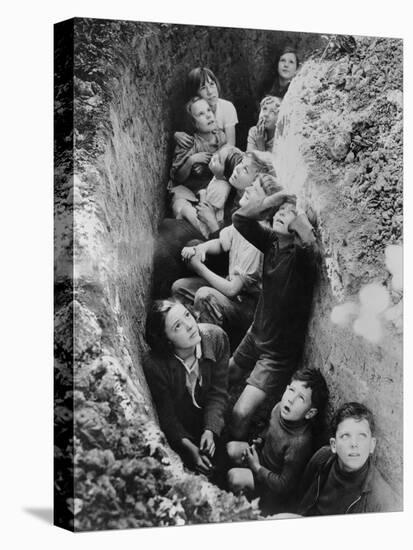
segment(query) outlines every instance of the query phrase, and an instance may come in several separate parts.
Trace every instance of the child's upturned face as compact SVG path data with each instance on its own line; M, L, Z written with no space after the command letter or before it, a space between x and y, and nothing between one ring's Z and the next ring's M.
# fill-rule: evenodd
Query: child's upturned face
M314 415L315 410L312 406L311 398L312 394L312 389L306 386L305 382L297 380L293 380L286 388L280 403L281 410L280 411L282 418L289 421L297 421L302 420L307 417L310 418Z
M287 80L291 79L295 76L297 69L297 61L296 57L294 53L284 53L280 58L278 65L278 72L281 77Z
M227 156L227 152L225 149L221 149L212 155L209 165L209 168L215 177L219 178L223 178L224 174L225 166L225 160Z
M229 180L230 184L237 189L243 190L250 186L258 173L258 168L254 164L251 158L245 156L240 163L235 167L233 172Z
M364 419L347 418L339 424L335 437L330 439L331 450L337 454L339 465L342 470L349 472L356 471L363 467L367 460L369 455L373 453L376 443L376 439L372 436L368 420Z
M187 309L181 304L177 304L170 309L165 318L165 334L168 339L173 345L175 349L186 349L197 345L201 340L197 322Z
M264 121L264 126L267 131L274 131L276 126L280 104L275 102L271 103L265 103L261 108L259 116L259 121Z
M296 211L294 205L289 203L284 203L275 214L273 218L273 228L278 234L283 235L291 235L289 228L290 223L296 218Z
M203 99L195 102L191 107L191 113L195 123L196 128L198 132L205 133L210 132L216 129L216 123L214 114L208 102Z
M219 96L217 85L212 79L207 79L204 83L199 89L198 92L199 96L206 100L210 106L213 106L217 103Z
M246 188L239 202L239 206L243 206L247 204L251 201L262 201L266 198L266 194L260 183L259 179L256 179L251 185Z

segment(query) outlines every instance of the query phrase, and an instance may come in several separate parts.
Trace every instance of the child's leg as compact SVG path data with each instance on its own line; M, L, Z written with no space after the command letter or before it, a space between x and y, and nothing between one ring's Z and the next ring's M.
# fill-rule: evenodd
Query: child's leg
M194 310L194 302L196 294L199 288L204 287L206 283L205 279L198 277L187 277L176 280L172 285L171 289L171 293L173 297L178 299L185 307L190 308L191 312Z
M229 384L232 385L241 380L241 379L245 374L244 370L239 367L235 362L233 357L231 357L229 363Z
M255 488L254 478L251 470L247 468L232 468L227 475L229 490L235 493L237 493L242 491L248 495L250 495L254 492Z
M180 210L180 214L182 218L186 219L188 221L193 225L198 228L199 224L195 207L189 202L185 200L186 204L182 205Z
M249 446L248 442L242 441L231 441L227 443L226 448L228 456L230 460L231 464L238 466L244 466L243 457L246 450Z
M235 439L245 439L248 432L249 425L252 417L257 408L265 402L269 395L271 398L271 407L280 399L284 390L290 379L295 366L295 362L289 358L275 359L266 356L258 358L253 369L246 381L246 386L234 407L232 417L233 427L232 432ZM234 360L238 362L238 349L234 356Z
M199 288L196 294L194 304L195 310L199 312L199 321L207 323L215 324L222 327L227 333L229 338L231 351L236 348L245 334L248 327L253 318L254 308L249 306L249 299L242 302L229 298L216 289L206 285L205 287Z
M232 412L232 419L231 432L234 437L241 440L246 438L248 433L250 422L253 415L256 410L266 399L266 393L261 389L247 384L236 403Z
M184 201L187 203L180 206L180 217L187 220L190 224L200 231L205 238L209 237L208 236L208 231L205 225L200 222L198 218L196 209L189 201Z
M254 339L248 331L247 332L230 359L229 366L229 380L231 385L232 385L241 380L242 377L252 370L259 356L255 344Z

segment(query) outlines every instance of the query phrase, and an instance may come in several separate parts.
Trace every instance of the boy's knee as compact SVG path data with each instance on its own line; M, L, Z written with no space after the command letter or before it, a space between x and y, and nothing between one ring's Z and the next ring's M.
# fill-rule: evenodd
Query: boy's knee
M198 289L195 295L194 304L195 310L199 312L199 320L202 322L208 322L222 326L224 318L218 299L217 301L217 291L210 287L206 286Z
M229 470L227 476L228 486L231 491L235 493L240 492L243 488L240 478L238 474L237 469L234 468Z
M247 422L251 416L252 412L251 408L248 403L243 402L241 403L238 401L234 406L232 413L232 417L233 421L236 425L241 425Z
M181 219L182 217L182 211L185 207L185 206L190 204L187 200L183 199L173 199L172 202L171 206L172 212L175 218L177 219Z
M171 288L171 292L172 296L176 297L177 295L178 297L182 290L182 287L183 289L185 279L178 279L172 284Z
M227 456L228 454L229 459L233 461L237 459L239 454L238 449L237 442L231 441L232 442L228 442L226 446Z
M246 468L233 468L229 470L227 476L228 486L231 491L235 493L238 493L242 491L248 496L254 489L254 482L252 474L250 470Z

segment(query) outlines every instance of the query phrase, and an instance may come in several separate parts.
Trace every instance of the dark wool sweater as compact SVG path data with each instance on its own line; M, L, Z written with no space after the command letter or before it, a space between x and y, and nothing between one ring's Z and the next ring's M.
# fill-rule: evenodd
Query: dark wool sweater
M402 510L402 505L398 496L394 493L373 464L370 458L366 464L366 473L362 472L354 477L341 475L337 477L336 473L331 471L337 468L337 455L333 453L328 445L318 450L311 459L307 466L303 476L301 487L301 501L298 509L298 513L305 516L343 513L385 512ZM342 498L347 507L342 507L339 502ZM351 493L352 499L348 498Z
M235 227L251 244L264 253L262 288L250 331L260 352L276 359L290 358L295 359L300 355L304 342L308 319L311 306L316 271L314 251L313 246L295 243L279 250L277 234L271 228L264 227L254 220L242 215L238 211L233 214L233 223Z
M199 360L199 371L202 378L202 385L196 387L195 398L201 409L195 408L186 386L186 372L184 367L175 356L162 357L154 353L149 354L144 360L144 367L145 375L155 403L161 428L165 434L171 446L178 452L182 450L182 439L187 438L199 446L199 438L204 430L209 429L219 437L224 424L223 417L228 398L227 388L228 380L229 347L228 338L225 332L218 326L199 323L201 339L202 356Z
M367 475L369 464L368 460L360 470L353 472L347 472L343 471L339 468L338 461L334 461L321 492L318 500L313 509L313 515L323 515L344 514L348 509L358 498Z
M256 474L256 478L259 484L269 489L274 500L284 499L291 500L298 486L299 481L312 452L312 433L310 424L305 420L294 422L284 420L281 416L281 408L279 402L272 410L270 421L265 437L265 442L261 454L261 466Z

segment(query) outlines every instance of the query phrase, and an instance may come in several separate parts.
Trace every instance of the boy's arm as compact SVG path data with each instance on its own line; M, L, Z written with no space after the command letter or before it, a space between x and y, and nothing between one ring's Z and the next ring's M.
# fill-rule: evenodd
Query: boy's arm
M297 215L295 219L290 223L289 228L290 231L295 233L299 241L300 245L305 247L314 245L316 241L314 230L305 213L300 213L302 214Z
M230 298L238 295L242 289L244 284L243 278L241 276L235 275L230 281L216 274L212 271L202 262L198 256L194 256L189 263L190 266L195 273L204 279L214 288L226 296Z
M258 197L251 198L233 214L233 223L235 227L243 236L246 239L258 249L264 253L269 245L274 239L274 233L271 229L263 227L257 221L264 219L272 209L280 207L283 203L287 201L295 203L295 196L289 194L284 191L280 191L264 198Z
M287 497L291 492L296 490L300 477L311 455L310 445L303 446L290 446L287 450L284 459L283 467L281 473L275 473L261 465L254 474L257 480L265 485L274 493L278 496Z
M324 446L317 451L316 451L309 461L303 473L299 487L299 495L300 499L302 499L313 481L322 464L324 464L331 454L330 447L328 446Z
M245 239L262 252L265 252L269 245L274 239L274 234L270 228L263 227L257 220L244 215L239 208L232 216L232 221L234 226Z
M217 255L223 252L223 249L219 238L213 239L199 244L195 247L196 249L196 253L205 259L205 255L208 254Z

